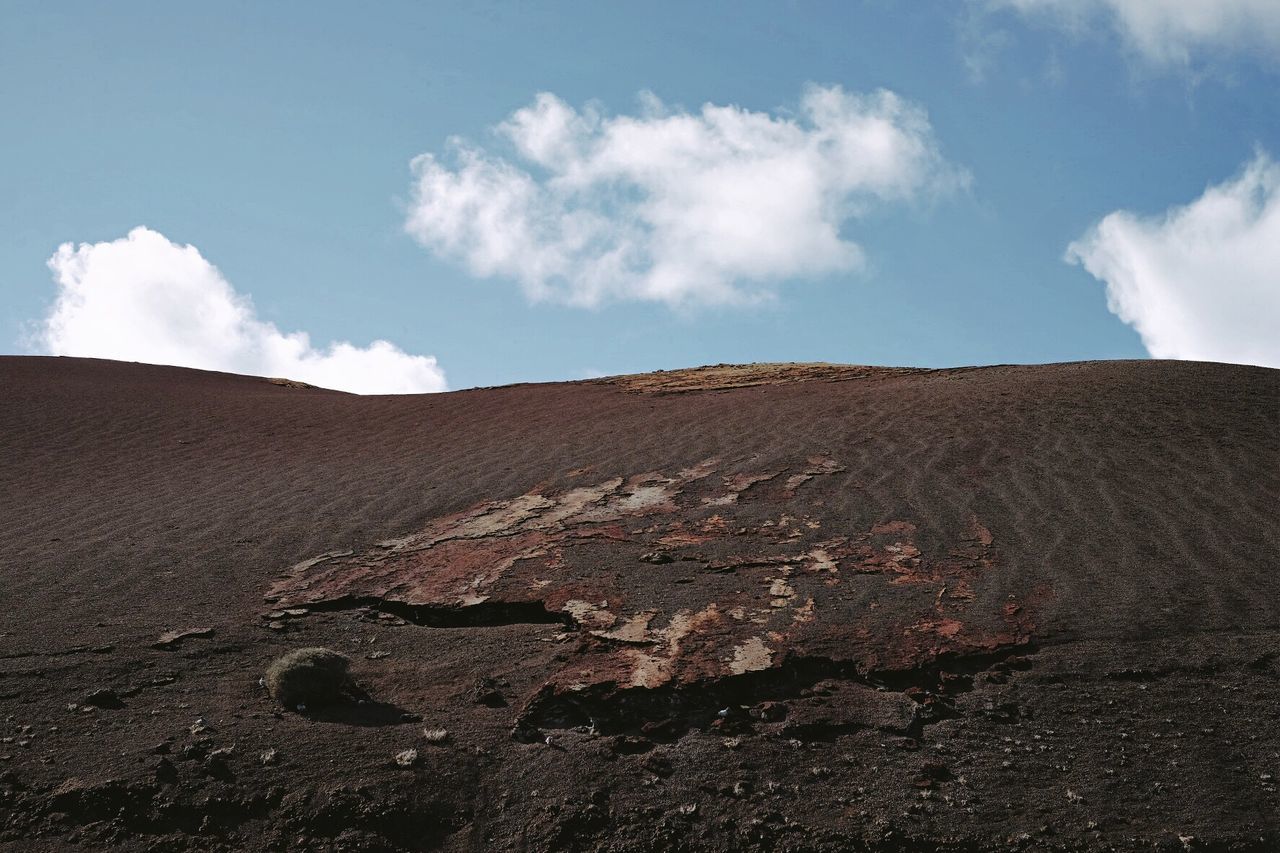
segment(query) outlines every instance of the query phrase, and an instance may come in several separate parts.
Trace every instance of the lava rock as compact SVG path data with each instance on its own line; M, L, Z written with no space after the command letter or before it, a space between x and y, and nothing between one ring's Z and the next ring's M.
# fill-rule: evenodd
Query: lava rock
M114 710L124 708L125 704L114 690L107 688L103 688L94 691L87 695L83 701L84 704L93 706L98 708Z

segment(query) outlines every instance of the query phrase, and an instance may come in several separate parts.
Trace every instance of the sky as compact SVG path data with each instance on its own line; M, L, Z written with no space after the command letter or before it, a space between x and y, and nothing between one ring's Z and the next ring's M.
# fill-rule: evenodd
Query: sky
M740 362L813 361L934 367L1123 358L1177 358L1280 366L1280 1L1264 0L975 0L647 3L32 2L0 0L0 352L114 358L292 378L360 393L410 393Z

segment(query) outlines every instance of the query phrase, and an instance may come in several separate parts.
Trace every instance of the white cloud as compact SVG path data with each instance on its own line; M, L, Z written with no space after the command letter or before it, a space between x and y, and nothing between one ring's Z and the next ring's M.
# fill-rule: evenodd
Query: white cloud
M497 126L499 140L510 146L511 160L453 138L449 158L424 153L413 160L414 188L405 229L425 247L468 268L474 276L516 279L531 298L591 306L613 299L647 300L670 304L746 302L769 297L776 281L859 269L864 261L862 248L842 233L843 226L884 202L909 200L963 183L967 176L943 162L924 111L887 91L858 96L836 87L809 87L795 117L707 104L697 113L668 109L652 94L643 94L640 115L605 117L592 108L579 112L547 92Z
M986 0L991 8L1011 8L1025 14L1046 16L1061 25L1078 30L1101 18L1117 31L1127 45L1148 61L1158 65L1188 65L1196 55L1206 52L1253 52L1274 59L1280 48L1280 3L1275 0Z
M286 377L328 388L364 393L414 393L446 390L445 375L433 357L409 355L382 339L363 349L342 341L317 351L305 332L282 333L271 323L258 320L251 299L238 293L193 245L179 246L156 232L140 226L116 241L80 245L62 244L48 262L58 287L57 300L38 332L38 341L49 354L130 360L246 374Z
M1113 212L1067 249L1067 261L1078 263L1107 286L1108 308L1136 329L1153 357L1228 362L1280 367L1280 166L1260 152L1236 178L1208 188L1201 197L1185 206L1172 208L1164 216L1145 218L1126 211Z

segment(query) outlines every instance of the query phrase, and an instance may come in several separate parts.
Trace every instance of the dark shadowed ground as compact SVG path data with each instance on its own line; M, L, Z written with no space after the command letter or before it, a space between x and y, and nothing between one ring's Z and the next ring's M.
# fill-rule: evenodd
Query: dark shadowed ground
M0 358L0 846L7 849L244 850L1278 850L1280 834L1280 371L1213 364L1115 362L929 371L807 365L737 367L405 397L358 397L254 378L89 359ZM347 654L369 702L297 713L276 707L258 682L271 659L298 646L327 646Z

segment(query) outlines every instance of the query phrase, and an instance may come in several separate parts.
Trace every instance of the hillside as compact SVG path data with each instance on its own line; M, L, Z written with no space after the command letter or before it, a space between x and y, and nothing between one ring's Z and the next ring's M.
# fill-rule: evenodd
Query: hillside
M928 850L1277 849L1280 836L1280 371L1218 364L1141 361L926 370L820 365L735 366L421 396L361 397L253 377L83 359L0 357L0 846L7 849ZM343 651L371 702L299 713L278 707L258 682L272 658L303 645Z

